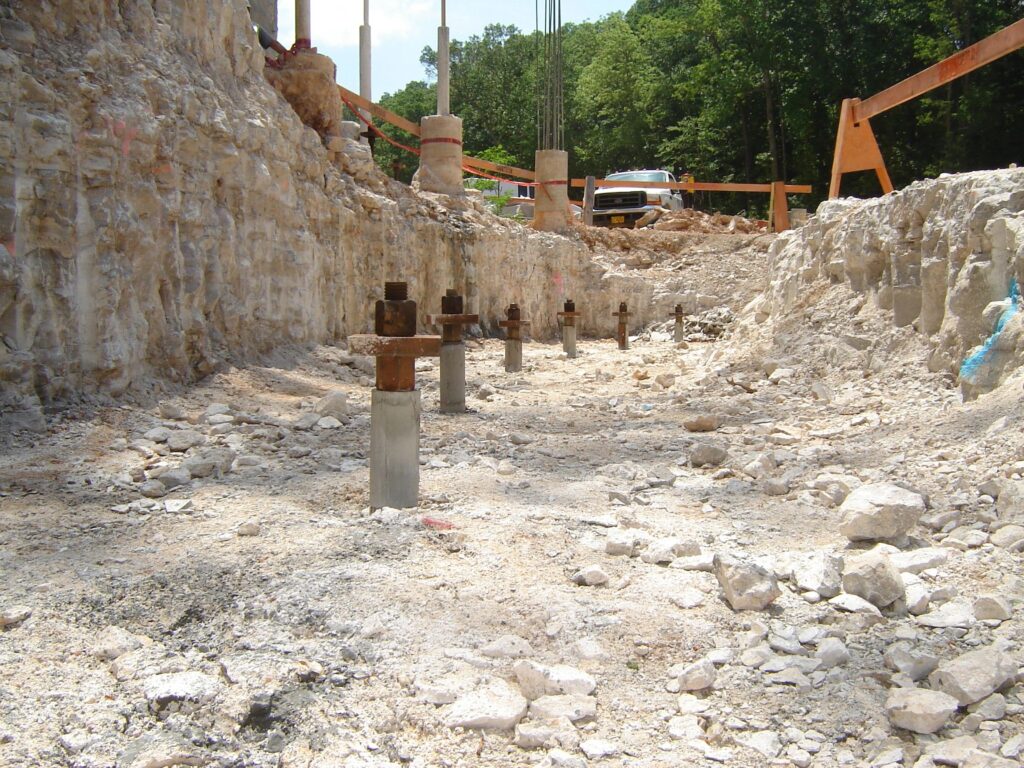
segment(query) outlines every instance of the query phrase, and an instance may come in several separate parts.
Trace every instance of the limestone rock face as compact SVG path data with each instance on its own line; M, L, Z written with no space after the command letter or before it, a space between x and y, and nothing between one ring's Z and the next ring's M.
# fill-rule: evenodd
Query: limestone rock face
M879 483L863 485L852 491L842 504L839 511L845 516L839 531L851 541L897 539L907 534L925 511L925 502L921 495L892 484Z
M892 195L866 200L844 199L824 202L805 226L782 234L769 249L770 284L757 310L763 320L778 320L794 312L803 312L800 302L812 283L845 282L856 292L871 296L891 315L894 327L913 327L930 338L929 370L960 373L961 364L993 332L992 315L984 311L993 302L1002 302L1010 296L1011 280L1024 278L1024 230L1019 213L1024 207L1024 169L1013 169L948 175L914 183ZM972 398L999 385L1024 362L1024 318L1019 311L971 375L960 378L964 397Z
M0 50L0 335L0 430L45 428L40 404L85 390L116 395L160 377L181 383L206 376L223 364L244 362L273 349L337 341L372 327L373 306L382 291L380 265L387 262L389 275L409 281L410 294L425 311L453 286L466 297L466 311L480 314L484 331L495 327L508 301L507 286L518 285L520 304L536 338L554 337L563 294L551 286L570 285L588 298L580 321L591 333L612 335L614 305L622 299L656 317L666 313L685 279L656 291L644 277L612 272L582 241L533 230L490 214L482 202L421 195L389 179L373 164L366 147L345 137L338 105L297 103L312 130L265 78L264 62L243 3L201 0L149 3L110 3L82 0L54 12L52 3L4 4L12 27L28 30L26 40ZM291 77L317 81L325 94L332 90L329 59L302 53ZM282 90L292 88L275 72Z

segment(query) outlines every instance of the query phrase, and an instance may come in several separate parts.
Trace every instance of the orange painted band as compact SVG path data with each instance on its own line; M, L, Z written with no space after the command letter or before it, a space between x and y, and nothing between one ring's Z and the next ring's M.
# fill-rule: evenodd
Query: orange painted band
M435 143L450 143L462 146L462 142L461 140L449 137L437 137L433 138L421 138L420 143L421 145Z

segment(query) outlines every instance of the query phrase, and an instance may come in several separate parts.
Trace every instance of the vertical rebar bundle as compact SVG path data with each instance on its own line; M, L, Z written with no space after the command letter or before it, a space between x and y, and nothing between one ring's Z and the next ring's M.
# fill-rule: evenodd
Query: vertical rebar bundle
M535 0L535 13L537 17L538 33L538 57L540 61L540 81L538 85L538 133L537 146L539 150L564 150L563 68L561 5L561 0L543 0L544 12L544 26L543 37L539 33L539 8L540 0Z

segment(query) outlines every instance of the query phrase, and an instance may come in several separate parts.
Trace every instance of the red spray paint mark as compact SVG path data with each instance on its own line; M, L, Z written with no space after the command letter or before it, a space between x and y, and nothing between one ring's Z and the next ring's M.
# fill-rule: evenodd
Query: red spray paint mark
M16 245L14 236L12 234L9 238L0 240L0 245L3 245L8 251L11 255L15 255L15 249Z
M421 523L426 527L438 530L450 530L456 527L453 523L440 519L429 517L421 517Z
M560 293L564 293L564 276L560 273L556 272L552 277L552 281Z

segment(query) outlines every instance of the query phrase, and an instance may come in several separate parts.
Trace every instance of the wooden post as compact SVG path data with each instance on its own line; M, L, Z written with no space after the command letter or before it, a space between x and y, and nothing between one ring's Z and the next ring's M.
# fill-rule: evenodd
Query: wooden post
M785 189L786 185L784 181L777 181L772 183L772 217L774 232L782 232L789 229L788 202Z
M854 112L860 99L844 99L842 103L833 162L829 194L829 199L836 199L839 195L842 174L855 171L875 170L884 193L893 192L893 186L869 121L866 117L859 122L854 122Z
M585 225L589 226L593 226L593 212L595 199L596 181L595 176L587 176L585 181L583 215Z

